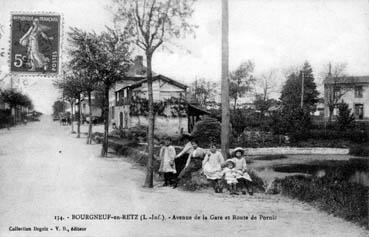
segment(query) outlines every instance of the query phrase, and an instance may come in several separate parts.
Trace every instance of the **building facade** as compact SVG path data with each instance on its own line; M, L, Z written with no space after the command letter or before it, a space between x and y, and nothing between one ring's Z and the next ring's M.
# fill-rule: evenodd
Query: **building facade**
M326 119L330 116L329 106L335 104L342 102L347 103L349 107L354 115L356 120L369 120L369 76L349 77L332 77L328 76L324 82L324 115ZM338 113L337 108L335 108L332 117L333 119Z

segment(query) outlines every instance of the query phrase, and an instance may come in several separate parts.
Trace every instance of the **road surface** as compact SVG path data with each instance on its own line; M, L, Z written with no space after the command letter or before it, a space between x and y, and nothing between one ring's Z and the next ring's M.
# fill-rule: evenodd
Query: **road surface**
M242 196L232 197L226 194L215 194L209 191L199 192L187 192L157 185L152 189L141 188L145 175L142 169L122 158L111 157L107 158L100 158L100 145L85 145L85 138L77 139L68 127L63 127L46 116L39 122L0 131L0 236L102 236L162 236L250 236L254 237L277 236L348 236L369 236L367 231L355 225L317 210L308 205L276 195L276 196L257 194L253 196ZM135 220L136 215L142 218L143 213L148 220ZM180 216L188 220L174 220L173 215ZM86 217L96 218L92 220L74 219ZM232 220L233 215L238 217L242 220ZM118 215L121 219L111 219ZM77 231L72 231L72 227L76 227ZM253 215L257 220L250 220ZM217 216L216 220L210 216ZM203 215L208 218L203 220ZM228 215L231 220L226 220ZM109 216L110 220L104 220Z

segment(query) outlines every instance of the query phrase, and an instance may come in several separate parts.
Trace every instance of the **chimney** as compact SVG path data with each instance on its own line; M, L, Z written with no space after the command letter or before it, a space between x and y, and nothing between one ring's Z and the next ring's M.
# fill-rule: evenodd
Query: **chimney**
M145 74L145 71L143 65L143 56L141 55L137 55L134 60L134 64L135 72L136 74L141 75Z

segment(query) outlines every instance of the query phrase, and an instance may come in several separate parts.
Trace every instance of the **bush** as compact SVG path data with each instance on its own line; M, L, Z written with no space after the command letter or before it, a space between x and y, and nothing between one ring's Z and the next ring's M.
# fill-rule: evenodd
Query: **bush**
M352 127L355 120L355 118L353 114L351 113L351 109L349 109L349 105L343 102L339 104L338 105L337 125L340 130L345 130Z
M10 121L11 115L10 110L0 110L0 128L2 128L6 127L6 126Z
M282 190L282 194L294 198L314 204L318 206L318 208L350 221L364 225L368 224L367 196L369 188L362 185L343 180L340 176L343 171L338 169L333 173L328 174L322 178L309 177L305 176L290 176L278 181Z
M369 156L369 144L363 144L365 145L361 144L363 145L358 145L350 147L349 152L350 155L359 156Z
M196 123L193 130L191 135L194 139L198 140L200 146L207 147L211 141L217 144L220 144L221 130L221 125L216 119L209 117L205 117L204 119Z
M322 140L335 140L344 139L352 142L359 143L367 142L369 137L368 138L368 133L362 130L350 130L346 131L328 130L317 130L313 129L315 130L308 130L303 132L293 133L291 134L291 138L292 142L305 141L309 139Z

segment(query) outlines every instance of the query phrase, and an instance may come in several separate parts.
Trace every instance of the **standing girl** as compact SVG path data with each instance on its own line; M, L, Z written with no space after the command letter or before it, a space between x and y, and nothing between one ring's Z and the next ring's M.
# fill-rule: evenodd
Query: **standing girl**
M174 178L176 172L174 160L176 156L176 152L174 147L171 145L171 141L170 138L165 138L164 143L164 144L161 148L159 157L161 162L160 165L159 172L163 173L164 175L164 182L163 186L174 185L175 185Z
M210 152L207 153L202 163L202 166L204 174L210 182L216 193L217 193L221 192L220 181L220 179L222 175L222 170L221 166L224 162L224 158L220 152L216 150L216 145L211 143L210 148Z

